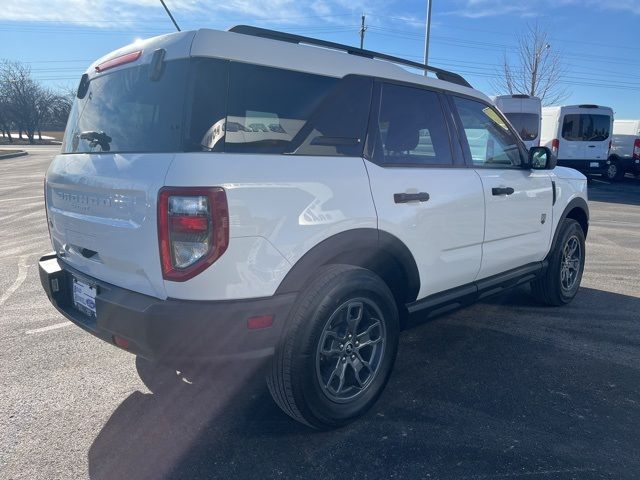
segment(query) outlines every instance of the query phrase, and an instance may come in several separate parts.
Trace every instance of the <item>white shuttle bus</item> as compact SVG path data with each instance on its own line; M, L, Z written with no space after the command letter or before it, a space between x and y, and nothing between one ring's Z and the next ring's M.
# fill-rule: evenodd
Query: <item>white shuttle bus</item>
M558 165L570 167L587 174L597 174L610 175L609 169L611 162L608 157L611 144L611 134L613 125L614 113L612 109L608 107L588 104L580 105L543 107L542 114L541 145L549 147L557 155Z
M502 95L493 98L495 104L504 114L516 130L528 149L529 148L540 145L541 109L541 100L536 97L523 94L515 94L511 95Z

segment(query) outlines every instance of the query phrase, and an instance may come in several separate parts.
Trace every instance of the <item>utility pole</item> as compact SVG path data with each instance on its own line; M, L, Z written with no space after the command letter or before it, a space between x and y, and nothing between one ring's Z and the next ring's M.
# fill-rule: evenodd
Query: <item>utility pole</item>
M425 65L428 65L429 49L430 32L431 24L432 0L427 0L427 14L426 23L425 44L424 61ZM427 70L425 70L423 75L427 76Z
M364 45L364 39L367 28L365 25L365 17L364 12L361 17L361 27L359 32L360 34L360 49L363 49Z

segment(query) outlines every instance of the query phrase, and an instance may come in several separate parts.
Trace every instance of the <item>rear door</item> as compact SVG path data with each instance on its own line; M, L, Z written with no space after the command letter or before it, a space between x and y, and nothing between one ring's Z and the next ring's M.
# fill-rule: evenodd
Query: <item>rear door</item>
M558 158L567 159L607 160L609 151L609 142L611 137L612 123L612 116L609 110L594 108L582 108L572 111L565 112L562 119L562 138L560 142L561 154Z
M478 278L484 278L543 259L548 251L551 237L552 213L552 184L548 171L536 171L522 168L525 152L516 135L497 111L491 106L478 100L453 96L452 103L458 114L461 129L464 133L463 142L470 164L482 181L485 207L485 227L482 251L482 262Z
M419 269L421 284L419 298L471 282L475 279L480 268L482 243L484 231L484 203L481 180L473 170L465 167L460 145L443 108L444 97L434 91L417 87L379 82L372 112L367 150L370 161L365 162L370 179L371 189L378 217L378 227L400 239L411 250Z
M583 141L583 136L582 131L584 123L579 109L563 109L561 111L559 124L560 126L560 140L558 154L558 158L564 160L579 160L587 158L586 153L586 147Z

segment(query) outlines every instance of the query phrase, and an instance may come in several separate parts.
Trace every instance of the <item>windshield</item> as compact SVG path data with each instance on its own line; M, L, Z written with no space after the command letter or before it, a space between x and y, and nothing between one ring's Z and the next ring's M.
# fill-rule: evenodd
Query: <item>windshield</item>
M520 136L522 140L527 141L535 140L538 136L539 132L540 116L534 113L505 113L505 115L511 123Z

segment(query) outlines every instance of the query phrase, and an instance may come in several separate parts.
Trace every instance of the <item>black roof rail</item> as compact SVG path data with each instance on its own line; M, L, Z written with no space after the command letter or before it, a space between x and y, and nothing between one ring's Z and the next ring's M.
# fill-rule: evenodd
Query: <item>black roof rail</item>
M245 25L238 25L229 29L230 32L282 41L290 43L313 45L331 49L343 51L350 54L371 59L378 59L427 71L434 73L438 79L467 87L472 88L470 84L460 75L452 72L413 61L377 52L323 40L288 33Z

